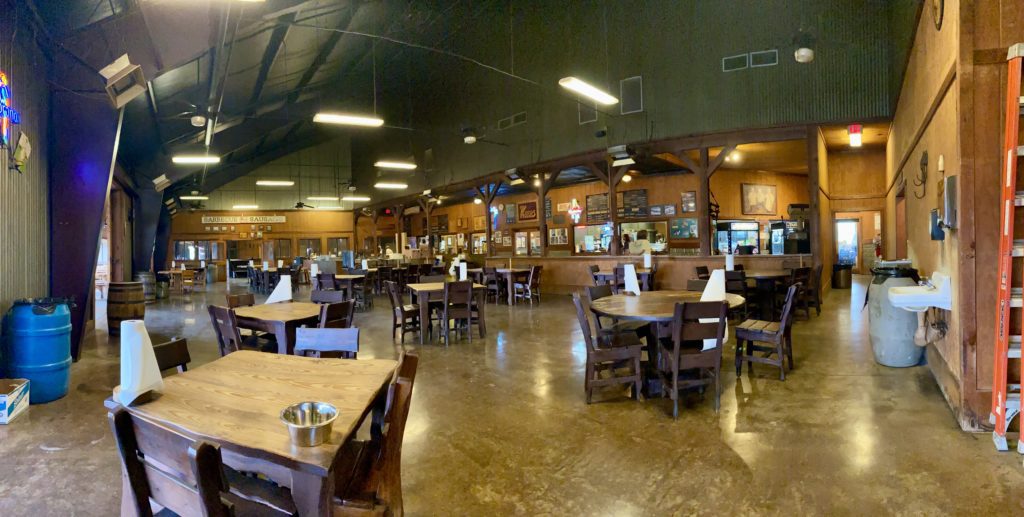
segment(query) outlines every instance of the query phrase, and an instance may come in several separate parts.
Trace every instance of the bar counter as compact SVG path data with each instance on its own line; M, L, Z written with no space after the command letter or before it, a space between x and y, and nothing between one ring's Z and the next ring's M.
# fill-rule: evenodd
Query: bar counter
M642 265L644 257L635 255L609 256L602 256L522 257L488 257L485 265L495 267L508 267L510 258L513 267L525 267L529 265L543 266L542 279L542 288L545 294L568 294L584 286L593 285L589 265L598 265L601 270L611 270L620 263L630 263ZM724 268L726 259L722 255L708 256L655 256L651 258L657 270L655 282L659 289L669 289L678 290L685 289L687 279L696 278L696 267L704 265L713 270ZM791 254L789 255L735 255L735 264L742 265L747 269L779 269L813 265L813 257L809 254Z

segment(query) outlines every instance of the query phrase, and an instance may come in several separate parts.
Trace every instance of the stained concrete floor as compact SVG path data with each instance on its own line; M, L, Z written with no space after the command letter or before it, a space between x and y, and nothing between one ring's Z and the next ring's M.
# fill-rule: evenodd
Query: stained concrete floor
M1017 453L995 453L988 435L960 432L927 368L889 369L875 364L868 343L865 311L861 311L863 281L851 291L832 291L821 315L794 327L796 369L781 383L775 370L761 366L738 380L727 365L721 413L713 412L710 398L689 396L677 422L671 418L668 400L631 401L613 389L586 406L582 387L585 352L568 297L547 296L540 306L488 306L489 336L448 346L406 344L419 350L421 361L403 453L404 496L409 515L650 515L742 512L760 514L1024 514L1024 469ZM116 515L121 487L118 460L102 403L118 380L118 345L107 339L101 307L99 330L89 336L83 359L73 366L70 396L46 405L34 406L10 426L0 426L0 515ZM216 359L216 348L205 305L224 301L224 283L203 292L147 306L146 323L155 340L174 335L188 338L194 366ZM363 333L361 357L394 357L401 350L390 338L387 298L379 297L374 310L356 314ZM244 290L240 282L229 289Z

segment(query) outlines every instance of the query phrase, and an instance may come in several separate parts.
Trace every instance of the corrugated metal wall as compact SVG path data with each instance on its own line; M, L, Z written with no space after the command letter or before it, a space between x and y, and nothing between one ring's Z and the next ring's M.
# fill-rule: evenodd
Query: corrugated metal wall
M13 139L17 139L19 132L23 132L29 137L32 147L31 157L21 173L9 169L9 149L0 149L0 241L2 248L0 255L0 311L6 311L12 300L25 297L39 297L48 295L48 221L47 150L48 86L45 79L47 63L32 41L31 33L22 26L20 31L13 28L19 22L12 16L0 17L0 34L7 35L0 39L0 69L7 75L12 93L12 107L21 112L21 124L12 131Z

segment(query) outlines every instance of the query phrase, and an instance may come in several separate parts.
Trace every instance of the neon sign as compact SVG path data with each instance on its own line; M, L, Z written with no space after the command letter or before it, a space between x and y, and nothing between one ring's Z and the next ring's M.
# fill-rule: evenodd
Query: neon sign
M20 124L20 113L11 106L12 100L11 89L6 74L0 70L0 135L3 145L9 145L10 141L12 125L16 124Z
M577 199L573 198L570 203L570 208L569 206L568 212L574 223L574 224L578 224L582 213L582 208L578 203Z

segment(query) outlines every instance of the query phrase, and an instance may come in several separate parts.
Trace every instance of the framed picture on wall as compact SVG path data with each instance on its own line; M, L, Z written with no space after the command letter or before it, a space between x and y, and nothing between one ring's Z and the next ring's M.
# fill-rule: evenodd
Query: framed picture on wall
M696 191L690 191L688 192L682 192L681 195L680 211L684 213L697 211Z
M663 205L663 215L668 216L672 216L676 215L676 206L673 204L665 204L667 205Z
M239 236L242 239L246 239L247 237L247 233L245 232L241 232L240 231Z
M537 202L526 202L517 204L518 212L518 220L521 222L530 221L534 221L538 219Z
M486 230L486 216L474 216L473 221L473 230Z
M510 204L506 204L504 210L506 214L506 224L516 224L516 204L512 203Z
M568 228L550 228L549 231L549 237L548 241L549 245L568 245Z
M747 215L775 215L777 211L776 185L741 184L741 204L742 214Z
M207 232L211 231L211 227L207 226L206 228L205 226L205 231L207 231Z
M235 226L230 226L230 230L231 232L235 232L236 229Z
M265 228L266 231L268 232L272 231L272 229L271 225L267 225Z

